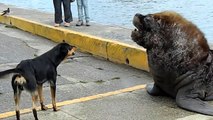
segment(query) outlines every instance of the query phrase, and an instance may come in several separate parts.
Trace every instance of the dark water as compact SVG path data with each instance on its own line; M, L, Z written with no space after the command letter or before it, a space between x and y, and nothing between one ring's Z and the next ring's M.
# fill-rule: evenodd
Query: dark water
M210 43L213 43L213 0L88 0L89 2L89 10L90 16L92 21L103 24L112 25L116 25L125 27L133 29L132 23L132 19L135 13L141 13L145 14L149 13L158 12L166 10L172 10L178 12L184 16L186 18L190 20L194 23L203 31L206 36L206 37ZM35 9L46 12L53 13L53 7L52 0L0 0L0 3L3 3L15 5L19 7L26 8ZM77 18L77 12L76 3L75 1L72 5L73 16Z

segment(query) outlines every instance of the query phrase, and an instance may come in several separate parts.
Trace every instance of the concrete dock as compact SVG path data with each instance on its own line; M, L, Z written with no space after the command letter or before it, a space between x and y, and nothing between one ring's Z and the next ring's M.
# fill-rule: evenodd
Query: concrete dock
M147 94L145 90L146 84L153 82L151 77L148 72L145 50L134 43L130 40L131 30L117 26L110 26L100 25L92 22L90 27L83 26L79 28L75 26L76 21L73 21L72 25L66 28L62 26L58 28L52 27L53 23L53 15L33 10L29 10L18 8L14 6L5 5L0 3L0 11L10 7L11 11L10 15L4 17L0 17L0 46L0 70L3 70L14 67L22 60L33 58L42 54L50 49L63 39L72 44L76 45L79 49L75 56L85 56L77 58L66 60L60 64L58 68L57 87L57 105L60 106L60 110L56 112L52 112L51 105L50 91L48 82L44 85L45 104L50 108L46 111L39 111L38 116L40 120L62 120L60 119L69 120L211 120L213 117L198 114L181 109L176 105L174 99L167 97L154 97ZM0 119L11 120L15 120L13 93L11 85L11 76L7 76L1 79L0 90ZM31 110L32 105L30 96L27 92L23 92L21 99L21 119L24 120L34 119Z

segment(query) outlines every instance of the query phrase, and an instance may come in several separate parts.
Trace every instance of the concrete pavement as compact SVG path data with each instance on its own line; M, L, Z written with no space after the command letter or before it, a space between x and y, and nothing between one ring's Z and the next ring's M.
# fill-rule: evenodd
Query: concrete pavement
M64 61L58 68L59 75L57 81L57 100L61 110L57 112L53 112L51 108L46 111L38 111L38 117L42 120L62 120L60 119L69 120L191 120L189 119L198 120L208 120L213 119L212 117L202 115L186 111L177 107L173 99L166 97L152 97L147 94L144 88L146 84L152 82L152 78L147 72L122 64L118 64L108 61L104 58L81 52L77 52L76 56L86 56L84 57ZM0 24L0 70L4 70L16 66L21 60L35 57L42 54L57 44L46 39L20 30L4 24ZM0 94L0 119L9 120L15 120L14 111L13 91L10 84L11 80L11 75L1 79L0 92L3 94ZM41 19L40 13L48 17L49 14L41 13L37 11L25 10L13 7L19 12L19 17L27 17L26 16L39 22L39 18L43 24L51 24L52 18L46 19ZM26 120L33 119L33 116L30 110L31 108L31 98L25 91L21 98L21 109L26 113L21 115L21 119ZM72 25L69 29L84 31L92 34L98 27L98 25L92 23L92 27L85 27L77 28ZM116 38L120 40L119 33L111 32L117 27L103 26L100 25L103 31L108 30L109 35L104 34L105 32L101 32L99 37L103 37L100 35L112 36L111 33L115 34ZM48 85L46 83L44 88L45 100L45 104L50 104L50 93ZM128 39L127 34L120 28L121 34L122 37ZM6 7L8 6L0 4L0 8ZM20 12L21 10L26 12L24 13ZM130 43L129 44L134 45L134 43Z

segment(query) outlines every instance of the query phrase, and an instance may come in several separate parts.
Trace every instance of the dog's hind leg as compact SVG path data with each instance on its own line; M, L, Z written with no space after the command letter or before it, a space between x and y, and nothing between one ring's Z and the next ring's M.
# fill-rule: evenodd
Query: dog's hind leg
M33 105L32 110L35 120L38 120L36 107L36 103L38 99L38 95L36 90L35 92L33 92L31 93L32 99L32 107Z
M42 110L47 110L48 109L44 104L43 91L43 84L38 84L37 88L40 101L41 109Z
M11 82L14 93L14 97L15 105L16 109L15 107L16 115L17 120L20 120L20 109L19 111L20 99L21 93L23 89L22 85L20 85L21 81L20 83L21 79L20 81L21 76L17 74L12 77L12 81Z
M16 112L16 116L17 120L20 120L20 110L19 112L20 99L21 91L19 90L15 90L17 91L14 91L14 97L15 105L16 109L15 107ZM18 87L16 88L18 89Z
M38 120L36 106L36 104L38 100L38 96L37 85L36 80L34 76L31 71L27 71L29 72L25 72L25 74L23 74L23 75L26 80L24 87L27 91L31 93L32 101L32 110L35 120Z

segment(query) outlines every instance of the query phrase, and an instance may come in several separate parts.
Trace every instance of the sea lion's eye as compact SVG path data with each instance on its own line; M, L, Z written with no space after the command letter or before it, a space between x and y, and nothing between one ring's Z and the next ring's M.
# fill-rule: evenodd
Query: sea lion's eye
M151 21L152 21L153 18L150 16L146 16L144 19L145 22L148 23Z
M157 22L159 24L161 24L161 19L158 19Z

